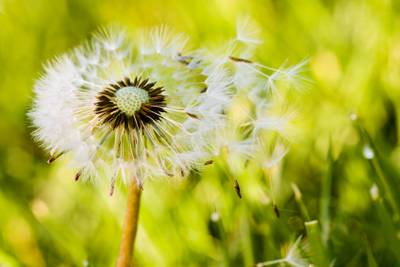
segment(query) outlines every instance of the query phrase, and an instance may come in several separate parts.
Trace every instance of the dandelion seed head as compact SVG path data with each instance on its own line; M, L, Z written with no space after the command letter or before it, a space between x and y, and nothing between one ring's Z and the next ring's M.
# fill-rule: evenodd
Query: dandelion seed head
M256 37L257 33L249 21L238 24L238 35L218 57L203 49L188 52L187 46L188 38L182 34L176 34L166 26L152 28L139 33L140 38L136 38L117 28L103 29L87 42L47 64L43 76L35 83L35 99L29 115L35 128L33 135L50 153L49 163L65 154L71 154L76 172L75 179L91 179L108 176L112 193L117 178L127 182L133 179L140 183L152 177L185 177L192 171L201 169L204 164L225 150L229 156L245 159L253 158L263 151L261 140L265 131L285 132L288 118L268 116L263 110L268 108L273 100L266 92L272 88L278 91L275 81L280 79L297 80L302 65L286 70L272 68L256 63L249 59L255 45L259 43ZM244 96L249 105L243 119L231 121L227 115L239 98ZM286 149L277 149L266 164L275 165L286 153Z
M224 124L224 116L220 99L227 101L228 96L224 95L226 82L222 81L226 77L212 73L213 77L208 80L208 76L203 74L204 66L209 65L206 58L202 58L202 65L196 64L188 66L191 62L201 61L193 56L185 56L186 37L180 34L173 34L171 30L164 26L151 29L142 33L142 40L131 39L125 32L115 28L103 29L85 44L63 55L47 65L43 77L36 82L35 89L36 96L31 110L29 114L35 127L34 137L50 152L51 161L66 153L71 154L76 170L76 179L88 179L107 176L112 187L118 177L126 182L132 179L143 180L152 177L177 176L185 176L209 159L211 154L202 141L216 130L217 126ZM211 90L205 95L204 86Z

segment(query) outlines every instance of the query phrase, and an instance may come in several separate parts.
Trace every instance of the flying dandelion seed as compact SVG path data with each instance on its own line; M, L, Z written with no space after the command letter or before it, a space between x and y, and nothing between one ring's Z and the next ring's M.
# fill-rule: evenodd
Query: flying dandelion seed
M301 254L303 254L301 244L302 238L300 235L294 243L290 245L284 258L274 260L258 263L255 265L258 267L270 266L285 263L291 266L296 267L306 267L310 266L309 260L305 257Z

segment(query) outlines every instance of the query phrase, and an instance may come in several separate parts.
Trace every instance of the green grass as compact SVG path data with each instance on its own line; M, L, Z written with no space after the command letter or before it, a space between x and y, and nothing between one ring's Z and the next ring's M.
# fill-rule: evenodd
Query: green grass
M234 34L236 18L248 14L261 28L264 42L254 59L276 68L286 61L290 64L309 58L308 68L305 74L312 82L303 90L287 97L296 108L295 131L291 134L292 148L279 166L267 173L251 162L242 171L227 170L223 159L219 159L199 175L195 174L183 181L169 180L155 180L145 184L135 256L140 266L253 266L257 263L285 258L288 246L301 236L301 254L316 266L400 266L400 156L398 122L400 107L400 2L392 0L339 0L333 1L313 0L193 1L175 0L171 1L51 0L0 0L0 266L113 266L117 253L125 202L125 188L119 184L114 196L109 198L107 185L73 182L74 173L68 168L67 159L61 159L50 166L46 164L47 156L30 138L31 126L25 115L32 100L32 85L43 69L43 63L80 43L99 27L113 23L121 24L131 30L163 23L190 35L193 46L216 47ZM239 181L243 197L239 199L233 187L234 178ZM375 156L368 160L363 154L366 145ZM358 115L357 122L350 119L352 112ZM274 202L279 209L280 218L274 212ZM272 175L272 187L268 177Z

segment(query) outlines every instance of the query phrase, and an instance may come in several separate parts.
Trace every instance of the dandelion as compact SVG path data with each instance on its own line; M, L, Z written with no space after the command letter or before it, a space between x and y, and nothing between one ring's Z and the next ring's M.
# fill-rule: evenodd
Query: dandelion
M288 117L265 117L271 100L267 91L276 86L269 85L272 77L285 75L291 79L298 76L300 67L278 70L261 65L249 59L257 45L261 44L256 37L258 33L254 28L246 32L247 27L254 26L248 21L238 25L238 33L221 55L213 56L203 50L188 52L186 46L188 38L181 34L174 34L165 26L154 28L142 33L139 38L132 38L119 29L105 29L95 35L91 41L55 59L46 66L45 73L37 82L34 89L36 96L29 115L35 128L34 137L50 153L49 164L68 152L76 171L75 180L98 180L108 178L111 196L114 192L115 184L118 179L129 185L128 204L117 267L128 266L132 257L133 243L136 233L141 189L145 180L155 177L185 177L190 173L212 163L212 158L221 155L221 151L228 151L230 155L249 159L264 151L264 131L284 132ZM276 164L286 153L286 149L278 147L269 164ZM245 110L234 103L243 98L248 102L249 109ZM240 120L231 114L240 109L243 115Z
M226 100L222 77L205 77L200 68L190 69L180 61L178 55L183 53L182 39L172 35L166 27L150 30L150 35L134 48L122 32L104 32L95 36L91 43L82 46L50 63L46 69L46 73L35 85L36 98L30 116L36 129L33 136L50 151L49 163L66 153L72 153L77 171L76 179L110 176L111 194L118 174L126 183L133 176L139 185L147 178L158 176L186 176L189 171L207 159L207 154L196 141L215 130L216 123L223 120L223 105L219 104L217 95ZM207 107L211 104L215 105L212 110ZM207 87L207 93L202 91Z
M113 194L117 178L121 178L124 182L130 184L128 211L125 226L136 225L137 216L129 215L138 213L140 190L144 181L152 177L172 176L185 177L193 170L200 167L209 160L209 152L203 145L202 141L206 136L211 135L224 120L223 110L230 97L227 92L223 75L214 73L208 76L204 74L201 65L187 67L195 58L181 56L186 52L182 35L173 35L167 27L151 29L149 35L143 36L140 43L129 39L123 31L105 30L95 36L92 41L58 58L47 65L44 76L35 84L36 99L29 114L35 127L34 137L50 152L49 164L66 153L72 154L73 163L77 171L75 179L92 179L108 177L110 185L110 194ZM121 246L121 250L132 251L135 228ZM128 262L131 255L127 255L121 261ZM119 266L126 266L119 262Z

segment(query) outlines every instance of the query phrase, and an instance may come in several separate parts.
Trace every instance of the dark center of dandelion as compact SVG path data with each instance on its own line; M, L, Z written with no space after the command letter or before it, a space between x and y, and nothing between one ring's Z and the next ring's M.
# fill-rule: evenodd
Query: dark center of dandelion
M115 84L111 84L104 89L98 94L96 103L95 104L95 112L98 116L100 124L109 124L114 129L123 126L127 130L139 129L149 124L153 124L162 118L162 114L165 110L164 107L166 106L165 97L162 93L164 91L162 87L155 87L156 82L151 82L147 79L143 80L137 78L132 82L128 77L123 80Z

